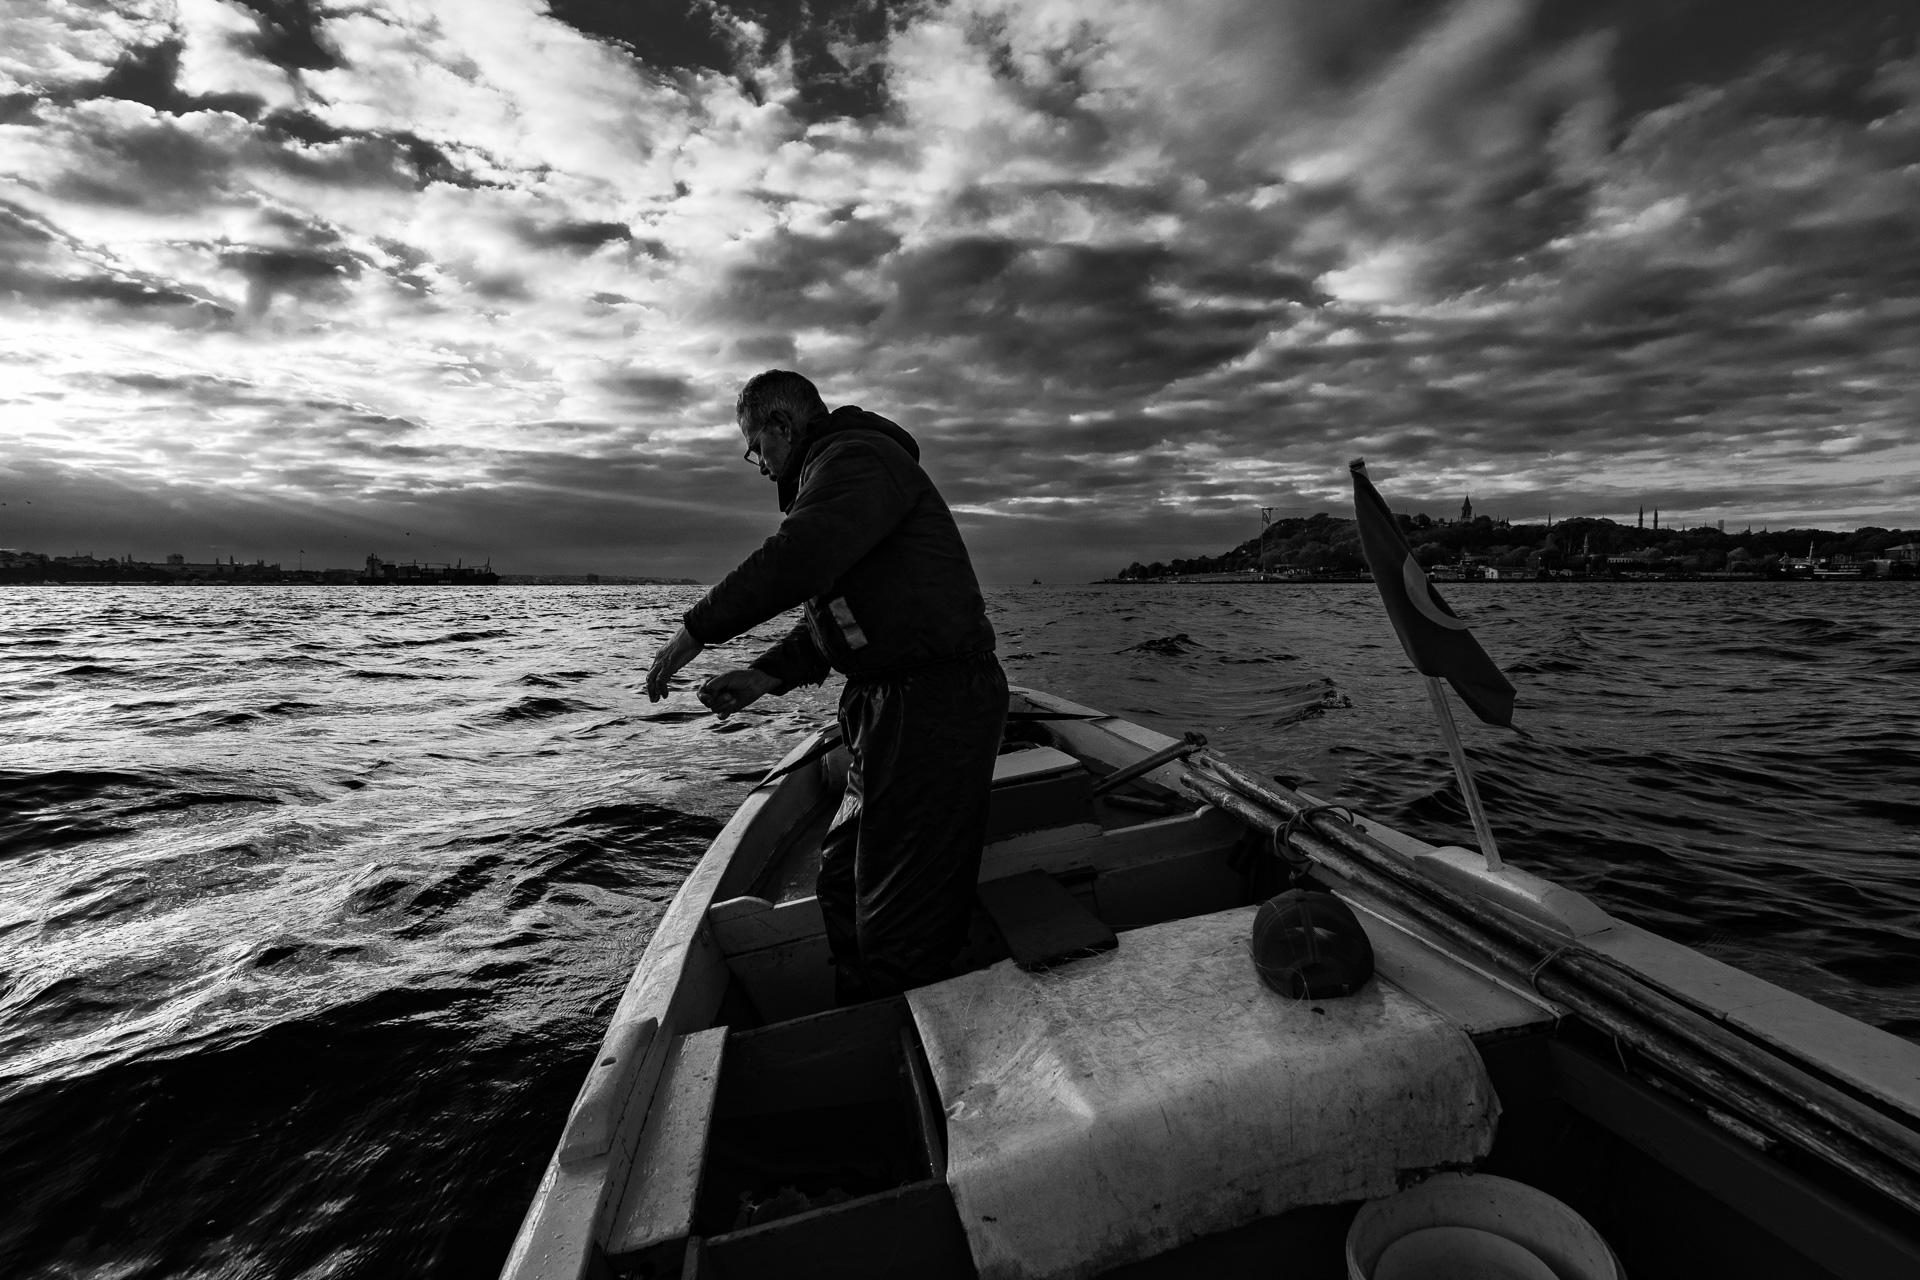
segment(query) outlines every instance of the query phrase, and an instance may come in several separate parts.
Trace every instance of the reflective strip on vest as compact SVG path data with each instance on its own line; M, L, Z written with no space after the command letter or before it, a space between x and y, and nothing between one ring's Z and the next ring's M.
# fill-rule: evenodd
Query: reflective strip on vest
M858 650L868 645L868 640L844 596L834 598L829 604L829 610L839 626L850 650Z

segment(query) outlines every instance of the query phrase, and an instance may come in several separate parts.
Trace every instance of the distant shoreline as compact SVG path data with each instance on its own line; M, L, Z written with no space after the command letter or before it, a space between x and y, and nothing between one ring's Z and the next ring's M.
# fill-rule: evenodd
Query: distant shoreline
M1633 575L1582 577L1429 578L1434 587L1458 587L1559 586L1593 584L1621 586L1638 585L1698 585L1736 583L1769 584L1887 584L1920 582L1920 577L1840 574L1811 575L1799 574L1759 575L1743 574ZM1300 587L1336 584L1374 584L1369 575L1337 575L1296 579L1216 576L1207 575L1178 577L1170 576L1139 579L1110 578L1094 580L1084 585L1147 586L1227 586Z
M491 589L504 586L700 586L705 584L693 579L582 575L501 575L497 583L456 582L452 583L429 582L365 583L290 577L268 577L215 580L138 577L27 577L0 575L0 588L22 586L92 587L99 586L134 586L180 588L286 586L337 588L347 590L433 590L451 588L474 588Z

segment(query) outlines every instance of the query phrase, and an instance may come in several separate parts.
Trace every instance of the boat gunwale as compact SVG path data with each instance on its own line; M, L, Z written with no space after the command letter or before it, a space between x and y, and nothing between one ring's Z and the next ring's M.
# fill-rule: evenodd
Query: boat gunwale
M742 854L750 850L770 858L795 817L813 806L824 786L821 767L784 770L804 759L830 730L821 728L803 739L749 792L671 899L626 983L588 1075L568 1113L568 1128L588 1103L598 1071L620 1069L607 1059L616 1056L627 1027L651 1018L657 1025L613 1122L614 1139L605 1153L570 1165L563 1162L565 1135L551 1157L501 1272L502 1280L577 1280L591 1273L600 1240L626 1193L639 1136L658 1089L668 1049L676 1036L710 1028L721 1001L727 970L706 915L720 887ZM697 958L718 975L697 994L685 979Z

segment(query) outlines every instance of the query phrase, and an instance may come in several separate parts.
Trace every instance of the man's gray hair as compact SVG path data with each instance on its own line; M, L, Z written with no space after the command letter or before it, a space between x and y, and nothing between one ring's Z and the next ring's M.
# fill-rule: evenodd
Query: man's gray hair
M736 403L736 421L742 424L762 425L774 409L785 409L802 425L828 412L815 385L803 375L788 370L770 369L754 376L740 390Z

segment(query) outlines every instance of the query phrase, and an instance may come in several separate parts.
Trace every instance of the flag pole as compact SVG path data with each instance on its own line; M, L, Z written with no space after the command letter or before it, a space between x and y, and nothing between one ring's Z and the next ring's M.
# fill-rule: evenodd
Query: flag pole
M1488 869L1492 871L1502 870L1503 863L1470 770L1466 755L1439 678L1426 675L1424 682L1447 748Z

